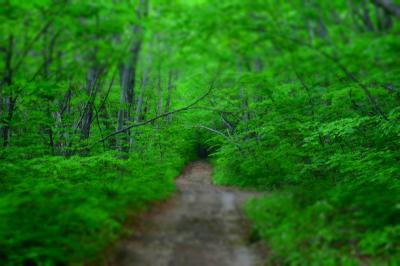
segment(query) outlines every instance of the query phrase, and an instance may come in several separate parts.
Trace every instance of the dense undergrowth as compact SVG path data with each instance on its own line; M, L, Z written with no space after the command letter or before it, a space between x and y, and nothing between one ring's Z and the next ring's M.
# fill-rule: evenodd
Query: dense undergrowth
M306 115L304 105L308 100L307 93L290 96L291 92L285 85L275 87L274 100L268 99L261 103L259 111L268 108L269 112L253 127L243 127L241 133L233 139L222 144L217 141L210 141L214 145L221 147L214 155L215 172L215 183L255 188L267 192L266 196L251 200L246 206L246 211L253 224L254 234L265 241L271 250L270 262L292 265L359 265L363 263L370 265L398 265L400 258L400 179L400 145L399 138L400 134L399 111L395 100L387 106L388 121L376 115L354 114L345 110L347 102L345 95L353 88L336 84L329 87L329 96L321 95L314 95L313 100L319 107L313 119ZM245 138L254 132L258 135L253 138ZM377 89L373 94L377 97L382 92Z
M383 88L371 87L371 91L387 115L387 119L374 113L366 103L368 99L347 80L335 80L326 75L323 86L311 78L304 79L313 90L309 92L305 90L293 91L294 88L303 86L300 81L279 80L279 73L272 67L263 75L274 75L275 81L272 94L253 106L253 115L249 122L238 124L236 135L224 140L217 136L211 138L210 144L220 147L213 157L216 168L215 183L257 188L268 193L264 197L251 200L246 206L247 214L253 222L254 234L265 241L271 250L270 261L282 265L359 265L363 263L370 265L398 265L400 258L400 140L400 130L398 100L399 91L387 92ZM299 69L304 69L313 59L303 62L297 61ZM398 83L397 70L389 74ZM393 49L392 60L396 61ZM309 106L311 100L313 107Z
M400 129L397 121L388 122L376 117L372 118L361 117L345 119L322 125L314 131L300 132L301 128L296 132L282 138L282 128L273 133L281 135L280 142L271 147L271 142L264 142L270 147L266 155L258 146L248 147L256 158L246 157L235 151L235 160L225 152L233 152L224 147L217 155L215 181L220 184L238 185L244 187L253 187L267 192L265 196L249 201L246 206L247 215L253 222L254 234L265 240L271 250L270 262L298 265L358 265L362 262L372 265L398 265L400 257L400 184L399 143L398 138ZM386 134L387 138L383 143L379 141L381 134ZM326 140L330 136L329 142L320 143L318 135Z
M169 149L161 159L159 152L147 152L140 155L132 154L128 160L121 160L117 152L109 152L91 156L74 156L68 159L56 156L43 156L30 159L16 158L2 160L0 164L0 253L0 265L11 265L77 265L83 262L95 261L104 250L124 232L123 226L127 219L153 202L165 199L175 190L174 179L188 159L182 156L173 149Z

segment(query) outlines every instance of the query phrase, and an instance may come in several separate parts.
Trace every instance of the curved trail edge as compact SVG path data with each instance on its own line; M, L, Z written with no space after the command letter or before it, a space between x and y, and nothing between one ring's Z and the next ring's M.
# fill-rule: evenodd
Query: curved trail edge
M243 215L242 206L245 200L252 196L256 196L258 193L241 191L229 188L214 186L211 182L212 166L204 160L188 164L181 176L176 179L177 193L173 198L160 206L156 206L148 213L141 218L137 229L133 235L123 241L118 245L110 259L110 265L115 266L228 266L254 266L263 265L263 250L259 244L250 244L248 240L249 230L248 223Z

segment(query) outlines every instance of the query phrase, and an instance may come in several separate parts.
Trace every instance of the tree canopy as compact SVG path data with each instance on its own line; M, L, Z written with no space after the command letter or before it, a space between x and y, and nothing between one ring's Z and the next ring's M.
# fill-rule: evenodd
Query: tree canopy
M194 159L203 146L214 166L214 182L221 185L233 185L268 192L265 197L248 201L245 211L252 222L254 238L265 241L271 250L270 262L280 265L396 265L400 259L400 24L400 2L396 0L291 0L117 0L113 1L65 0L0 0L0 265L58 265L77 264L93 260L121 233L128 209L136 211L149 203L168 197L174 190L173 179L187 161Z

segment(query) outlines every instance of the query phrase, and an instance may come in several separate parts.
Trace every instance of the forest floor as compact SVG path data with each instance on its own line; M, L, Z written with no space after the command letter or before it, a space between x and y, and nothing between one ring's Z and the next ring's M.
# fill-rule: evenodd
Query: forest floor
M135 228L135 233L118 244L110 259L109 264L115 266L137 265L142 266L205 266L226 266L251 266L262 265L263 258L266 254L260 244L250 244L249 237L249 226L242 212L242 205L247 198L257 195L257 193L241 191L229 188L214 186L211 182L212 167L207 161L197 161L189 164L180 177L176 180L177 186L177 193L172 199L155 207L141 217Z

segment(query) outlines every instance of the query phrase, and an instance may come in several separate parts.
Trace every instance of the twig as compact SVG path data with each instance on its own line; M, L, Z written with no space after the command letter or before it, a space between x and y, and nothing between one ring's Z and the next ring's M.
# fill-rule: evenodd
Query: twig
M230 135L228 136L226 135L222 132L212 128L206 126L200 125L196 125L195 128L200 128L205 129L219 135L223 137L231 143L234 144L237 149L241 152L242 152L242 149L240 145L233 140L231 139Z

